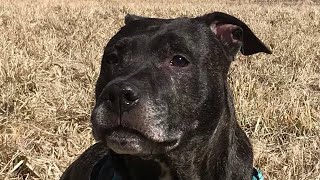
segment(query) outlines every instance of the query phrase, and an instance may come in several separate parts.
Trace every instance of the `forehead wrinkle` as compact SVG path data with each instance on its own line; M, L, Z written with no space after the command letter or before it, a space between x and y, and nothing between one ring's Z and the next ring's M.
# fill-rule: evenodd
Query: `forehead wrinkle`
M194 46L197 46L198 42L197 36L198 32L198 28L187 19L177 19L168 24L162 24L157 33L153 33L150 38L149 44L148 46L152 52L156 52L160 56L164 56L173 55L169 53L183 53L180 55L186 55L195 57L196 52Z
M188 42L185 38L184 36L181 36L174 32L169 32L162 34L158 35L154 35L149 43L151 44L149 46L152 52L157 52L159 56L164 56L174 52L176 53L180 53L190 55L192 55L192 53L190 49L190 46Z

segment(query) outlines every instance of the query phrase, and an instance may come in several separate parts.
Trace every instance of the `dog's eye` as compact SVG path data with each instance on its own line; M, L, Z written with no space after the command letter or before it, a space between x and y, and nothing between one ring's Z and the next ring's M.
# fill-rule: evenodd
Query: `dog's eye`
M171 65L177 67L185 67L189 65L187 64L191 63L184 57L180 55L175 55L170 62Z
M114 53L107 55L105 58L106 63L109 64L115 64L119 62L118 56Z

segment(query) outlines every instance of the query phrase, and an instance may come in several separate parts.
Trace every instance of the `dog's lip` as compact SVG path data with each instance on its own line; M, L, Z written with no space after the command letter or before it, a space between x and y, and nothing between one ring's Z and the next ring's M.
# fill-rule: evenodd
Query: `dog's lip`
M168 144L169 146L177 142L179 140L173 139L163 140L159 140L148 137L142 133L134 129L129 128L121 126L119 126L108 130L105 137L112 136L116 135L126 137L131 137L138 138L142 140L150 141L157 144L166 145Z
M134 151L138 149L135 149L138 147L139 151L143 151L143 150L139 148L144 148L141 146L152 147L156 148L157 149L152 151L154 152L163 150L165 151L169 151L175 148L179 145L179 139L170 139L162 141L152 139L144 135L138 131L136 130L124 127L115 127L117 128L109 129L105 135L105 137L102 141L109 145L123 146L121 147L128 146L129 149L133 148L130 145L135 146Z

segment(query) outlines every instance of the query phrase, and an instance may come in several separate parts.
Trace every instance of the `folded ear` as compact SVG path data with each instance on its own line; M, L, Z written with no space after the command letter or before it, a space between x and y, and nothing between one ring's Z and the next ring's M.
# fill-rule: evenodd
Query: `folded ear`
M131 14L127 14L125 17L125 24L127 24L132 21L135 21L140 19L144 19L145 17L135 15Z
M206 23L210 28L213 33L217 36L217 38L221 40L226 47L228 52L233 56L240 50L243 55L251 55L256 53L263 52L270 54L272 53L268 47L259 39L255 35L251 30L245 23L238 19L230 15L220 12L215 12L197 18L195 19Z

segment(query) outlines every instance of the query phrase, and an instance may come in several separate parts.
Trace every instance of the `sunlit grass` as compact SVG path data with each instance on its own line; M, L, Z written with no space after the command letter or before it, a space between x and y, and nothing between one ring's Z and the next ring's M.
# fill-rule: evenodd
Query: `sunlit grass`
M123 16L128 13L156 17L195 16L214 11L223 11L234 15L246 22L263 42L272 47L273 55L260 54L249 57L239 56L234 63L230 72L230 81L233 90L239 122L252 140L255 153L255 165L261 168L268 179L320 179L320 140L319 136L320 118L320 6L310 1L300 5L271 3L256 4L246 0L227 3L206 1L196 2L173 1L169 3L158 1L148 0L143 3L108 1L104 2L94 1L74 1L62 0L53 2L47 1L10 1L0 0L0 179L21 179L25 173L15 174L10 172L15 164L14 160L18 156L25 156L36 173L40 175L40 179L58 179L66 167L89 146L94 143L89 122L90 112L94 103L93 94L103 48L107 41L123 24ZM29 176L30 180L36 176Z

